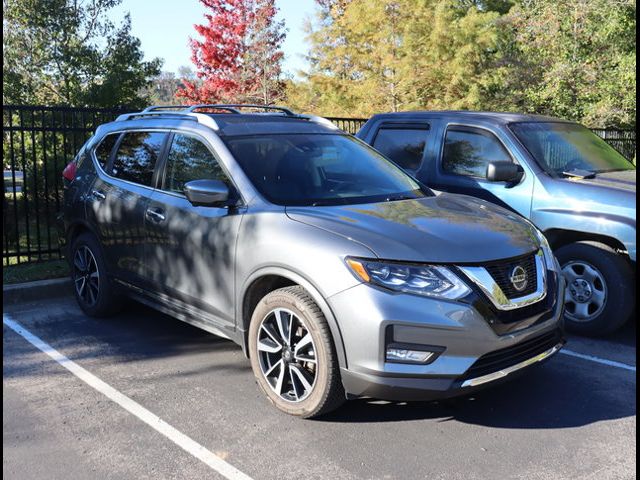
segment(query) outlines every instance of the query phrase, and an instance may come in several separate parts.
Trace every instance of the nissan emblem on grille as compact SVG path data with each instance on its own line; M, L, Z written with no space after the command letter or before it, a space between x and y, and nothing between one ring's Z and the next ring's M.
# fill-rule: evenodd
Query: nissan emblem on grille
M528 282L527 273L525 269L522 266L518 265L512 269L512 271L510 276L510 280L514 288L518 291L523 291L527 286Z

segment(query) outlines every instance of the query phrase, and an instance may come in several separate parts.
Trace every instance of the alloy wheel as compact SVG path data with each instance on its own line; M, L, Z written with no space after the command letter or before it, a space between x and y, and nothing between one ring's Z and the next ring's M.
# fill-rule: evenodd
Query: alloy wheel
M257 348L261 372L272 390L283 399L290 402L301 402L311 394L316 382L318 361L314 342L310 332L303 320L288 309L278 308L269 312L261 322L257 338Z
M87 306L91 307L97 303L100 286L100 278L98 266L95 258L88 246L82 245L76 250L73 261L74 285L79 298L83 300Z
M563 274L567 282L567 288L565 294L565 314L572 320L578 322L589 322L599 315L605 307L607 299L607 285L601 272L591 264L583 261L571 261L564 265L562 269Z

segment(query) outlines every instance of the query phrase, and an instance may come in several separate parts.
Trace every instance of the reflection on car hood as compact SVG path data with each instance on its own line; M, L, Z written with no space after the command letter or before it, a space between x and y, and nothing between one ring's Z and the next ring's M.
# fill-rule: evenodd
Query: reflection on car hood
M535 233L529 224L513 213L483 201L460 195L443 194L436 197L359 205L311 207L287 207L286 211L290 218L349 238L370 248L379 258L418 262L466 263L478 263L514 257L536 251L539 247Z
M636 169L632 170L629 170L613 172L599 173L593 178L589 178L570 180L578 183L582 183L591 185L595 185L612 189L625 191L636 192Z

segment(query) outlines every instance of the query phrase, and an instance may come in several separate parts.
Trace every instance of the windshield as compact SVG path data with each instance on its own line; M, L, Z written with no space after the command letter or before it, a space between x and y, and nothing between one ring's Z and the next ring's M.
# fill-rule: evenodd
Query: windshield
M599 173L622 170L630 170L635 168L625 157L603 140L584 126L571 123L533 122L531 123L517 123L511 124L511 128L519 139L543 168L549 172L559 175L577 171L585 171L593 173Z
M281 205L338 205L398 200L408 198L419 198L430 194L414 180L395 165L366 145L352 137L339 134L270 134L248 136L228 137L223 139L244 171L261 194L273 203Z

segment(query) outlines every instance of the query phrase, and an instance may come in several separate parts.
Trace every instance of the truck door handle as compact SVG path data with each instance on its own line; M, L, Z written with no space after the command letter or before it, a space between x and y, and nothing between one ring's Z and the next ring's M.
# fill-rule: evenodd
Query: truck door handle
M92 190L91 195L97 200L104 200L106 199L106 195L103 193L97 190Z
M145 213L148 218L154 221L159 223L165 221L165 216L161 210L151 209L147 209Z

